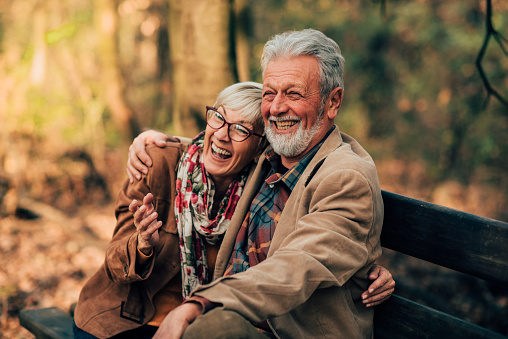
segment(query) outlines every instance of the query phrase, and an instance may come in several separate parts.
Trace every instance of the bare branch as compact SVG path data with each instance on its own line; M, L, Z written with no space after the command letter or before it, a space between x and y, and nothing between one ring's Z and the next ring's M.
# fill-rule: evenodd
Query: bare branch
M494 29L492 22L492 5L491 0L486 0L486 33L485 38L476 60L476 65L485 88L487 92L487 99L491 96L495 97L499 102L508 107L508 100L504 98L499 92L492 87L488 78L484 71L483 67L481 63L485 54L487 48L491 37L495 38L504 54L508 55L504 45L504 43L506 40L501 34Z

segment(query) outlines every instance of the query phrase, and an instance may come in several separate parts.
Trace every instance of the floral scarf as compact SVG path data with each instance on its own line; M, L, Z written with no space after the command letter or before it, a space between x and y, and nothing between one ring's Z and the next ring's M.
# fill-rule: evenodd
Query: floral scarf
M208 272L204 240L213 245L222 239L228 227L237 203L242 193L247 176L247 171L242 171L237 179L231 183L220 205L217 215L213 220L208 220L211 212L215 190L213 182L204 169L203 162L204 131L194 138L185 151L180 160L177 169L175 212L180 247L183 296L185 300L197 286L208 282Z

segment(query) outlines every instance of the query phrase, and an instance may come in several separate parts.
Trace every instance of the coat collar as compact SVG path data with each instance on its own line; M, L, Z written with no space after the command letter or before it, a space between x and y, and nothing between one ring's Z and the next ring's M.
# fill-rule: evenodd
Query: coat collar
M272 255L274 251L278 249L282 241L291 233L294 226L281 226L287 223L292 223L293 218L289 217L295 210L289 206L296 206L305 187L319 169L328 155L338 148L342 143L342 138L338 126L332 131L313 158L301 176L288 199L283 210L269 249L268 256Z

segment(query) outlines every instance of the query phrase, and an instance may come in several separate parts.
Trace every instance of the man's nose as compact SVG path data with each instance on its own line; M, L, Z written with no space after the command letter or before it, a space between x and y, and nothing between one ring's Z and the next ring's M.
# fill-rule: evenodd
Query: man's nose
M288 108L285 97L282 93L278 93L275 97L271 103L270 109L270 113L273 115L278 115L278 114L287 112Z

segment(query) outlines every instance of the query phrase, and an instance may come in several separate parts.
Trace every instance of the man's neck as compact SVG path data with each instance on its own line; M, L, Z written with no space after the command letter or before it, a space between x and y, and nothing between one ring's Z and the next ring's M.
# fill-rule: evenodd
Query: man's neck
M291 168L298 163L303 156L309 151L307 149L305 152L295 157L289 158L282 156L281 155L281 160L282 166L289 169Z

